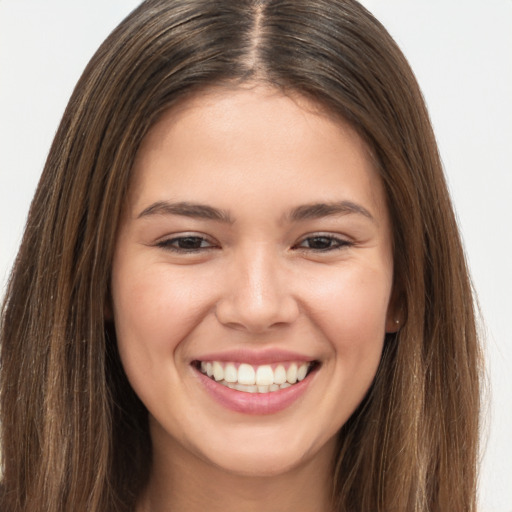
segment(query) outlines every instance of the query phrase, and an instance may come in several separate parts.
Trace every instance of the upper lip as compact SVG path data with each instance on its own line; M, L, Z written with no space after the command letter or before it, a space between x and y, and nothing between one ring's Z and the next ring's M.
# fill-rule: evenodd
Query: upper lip
M299 362L311 362L316 360L314 357L286 350L273 348L264 348L257 350L251 350L244 347L239 349L232 349L215 353L211 352L195 357L193 361L211 361L249 363L247 364L260 365L292 361Z

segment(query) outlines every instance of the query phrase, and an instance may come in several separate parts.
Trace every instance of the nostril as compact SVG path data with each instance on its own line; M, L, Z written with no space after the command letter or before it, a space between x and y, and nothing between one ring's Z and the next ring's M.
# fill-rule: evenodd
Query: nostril
M216 305L215 312L215 316L220 323L229 328L239 330L244 330L248 332L255 333L263 332L269 329L282 328L294 322L299 317L299 308L297 303L293 297L289 296L272 297L267 300L260 300L253 298L242 297L238 296L223 300Z

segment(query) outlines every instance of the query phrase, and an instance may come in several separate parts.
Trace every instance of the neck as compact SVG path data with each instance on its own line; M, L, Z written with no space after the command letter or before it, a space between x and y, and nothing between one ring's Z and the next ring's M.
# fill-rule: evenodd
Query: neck
M249 476L230 473L188 453L180 446L172 446L172 457L167 457L161 451L154 454L152 472L148 486L139 503L138 512L167 512L173 510L180 510L188 512L202 512L206 509L210 512L261 512L262 510L286 512L331 512L332 468L334 440L322 449L324 453L317 454L314 459L304 462L299 466L281 474L266 476Z

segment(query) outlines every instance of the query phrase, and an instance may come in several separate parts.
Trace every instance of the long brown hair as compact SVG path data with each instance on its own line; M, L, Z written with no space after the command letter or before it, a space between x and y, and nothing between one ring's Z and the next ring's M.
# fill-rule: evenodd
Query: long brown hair
M147 0L120 24L95 54L76 87L55 138L30 211L25 234L8 287L3 310L1 338L2 510L17 512L93 511L131 511L146 480L151 459L146 411L129 386L118 359L114 327L104 320L109 298L110 269L119 218L139 143L162 112L186 96L223 82L263 81L286 91L300 92L351 123L370 147L386 190L394 232L395 289L406 325L395 335L388 335L378 373L369 394L340 432L337 462L333 472L335 511L469 512L475 509L479 400L479 353L470 283L465 260L434 137L422 96L407 62L386 30L355 0Z

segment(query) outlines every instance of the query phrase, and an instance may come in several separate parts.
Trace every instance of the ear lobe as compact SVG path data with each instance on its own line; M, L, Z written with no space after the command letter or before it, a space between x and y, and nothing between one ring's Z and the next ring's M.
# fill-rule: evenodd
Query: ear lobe
M401 327L401 320L392 315L389 315L387 320L386 323L386 333L390 334L398 332Z
M386 333L392 334L398 332L405 322L405 319L402 294L396 289L398 288L395 283L391 296L388 307L386 322Z

